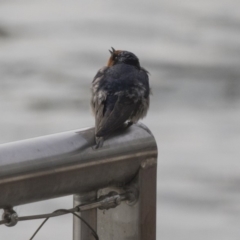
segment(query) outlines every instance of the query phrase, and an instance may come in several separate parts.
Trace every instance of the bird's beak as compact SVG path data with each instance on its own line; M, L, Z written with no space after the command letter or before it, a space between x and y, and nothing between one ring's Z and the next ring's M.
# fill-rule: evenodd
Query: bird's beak
M112 47L111 46L112 50L109 50L110 54L113 55L115 51L116 50Z

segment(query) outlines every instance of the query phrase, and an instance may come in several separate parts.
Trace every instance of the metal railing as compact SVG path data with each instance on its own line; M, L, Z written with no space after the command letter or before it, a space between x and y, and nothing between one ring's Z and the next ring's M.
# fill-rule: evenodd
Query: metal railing
M157 150L155 139L149 130L143 124L136 124L123 132L117 133L105 141L102 148L96 150L91 146L94 146L94 128L83 129L0 145L0 208L5 209L5 220L8 219L5 225L14 225L20 219L12 210L14 206L74 194L74 206L87 206L82 208L78 214L88 222L98 233L100 240L122 240L126 239L139 240L156 240L156 184ZM94 240L90 230L74 216L73 231L73 240ZM15 223L13 215L6 215L11 213L15 214Z

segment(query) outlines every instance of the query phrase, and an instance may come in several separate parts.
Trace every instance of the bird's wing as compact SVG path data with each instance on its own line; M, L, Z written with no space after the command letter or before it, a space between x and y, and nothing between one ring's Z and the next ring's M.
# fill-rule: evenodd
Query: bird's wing
M104 67L100 69L95 76L92 82L92 89L91 87L92 93L91 106L93 114L94 114L96 118L97 114L97 112L102 111L101 108L104 107L100 104L105 101L106 97L106 95L104 91L99 92L99 85L102 80L103 80L104 76L105 73L108 68L106 67Z
M101 103L98 109L96 116L96 136L99 137L107 136L108 135L122 126L129 118L133 112L136 107L137 104L130 98L122 94L118 94L120 95L109 95L107 96L105 101Z

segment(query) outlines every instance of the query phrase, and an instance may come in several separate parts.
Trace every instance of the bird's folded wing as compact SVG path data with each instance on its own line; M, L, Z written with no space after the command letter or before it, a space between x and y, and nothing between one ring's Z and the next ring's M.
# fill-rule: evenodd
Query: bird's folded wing
M135 108L136 108L136 104L131 98L127 98L126 96L121 95L115 96L109 96L107 97L106 101L101 104L103 106L98 106L98 110L96 116L96 136L99 137L107 136L108 135L119 128L123 126L123 125L129 118L132 114ZM112 101L109 105L109 100L108 98L112 98Z

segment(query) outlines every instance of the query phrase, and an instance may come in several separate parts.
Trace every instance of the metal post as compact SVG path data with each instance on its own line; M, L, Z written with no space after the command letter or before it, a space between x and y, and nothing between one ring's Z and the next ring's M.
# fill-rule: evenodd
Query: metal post
M73 240L95 240L89 228L79 219L74 216L73 219ZM87 203L94 201L97 197L97 192L93 191L88 193L82 194L75 194L73 197L73 203L74 207L80 204ZM97 231L97 209L90 209L92 210L87 210L80 213L79 214L93 229Z
M157 159L148 159L141 164L141 168L139 172L138 178L139 194L139 223L138 227L139 233L139 240L156 240L156 200L157 178Z
M137 177L126 187L129 188L137 189L138 193L138 199L136 203L131 203L125 202L116 208L102 211L103 210L98 210L97 217L97 228L100 239L109 240L129 240L127 239L136 240L156 240L156 187L157 159L155 158L145 159L141 164ZM110 188L106 188L99 191L103 194L113 190L118 192L122 189Z

